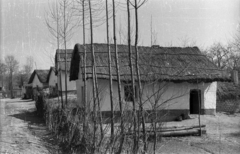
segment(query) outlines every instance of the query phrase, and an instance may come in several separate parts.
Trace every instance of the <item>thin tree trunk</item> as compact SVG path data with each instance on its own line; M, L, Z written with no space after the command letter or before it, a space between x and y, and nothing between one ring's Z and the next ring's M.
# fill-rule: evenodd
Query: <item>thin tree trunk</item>
M121 85L119 69L118 53L117 46L116 29L116 24L115 17L116 19L115 6L115 0L112 0L113 6L113 35L114 43L115 57L115 61L117 77L118 90L118 94L120 113L120 118L121 136L120 145L119 149L117 153L120 154L122 150L123 145L125 136L124 133L123 115L122 102L121 89Z
M152 27L152 14L151 17L151 21L150 25L151 29L150 27L151 31L151 47L153 44L153 38L152 34L153 36Z
M57 50L59 53L57 53L58 55L57 59L60 60L60 51L59 52L60 46L59 31L59 17L58 12L59 14L58 9L58 5L56 0L56 4L57 16ZM62 87L62 82L61 73L61 69L60 72L60 91L61 103L61 107L63 110L64 106L63 102ZM59 63L58 60L57 63ZM59 96L59 91L58 94ZM58 69L57 67L56 69Z
M132 99L133 107L133 118L134 134L133 139L134 137L133 153L137 153L138 146L137 135L137 126L136 115L136 111L135 106L136 108L135 95L135 83L134 83L135 81L133 71L132 57L131 44L131 27L130 29L131 24L130 17L131 19L130 11L129 0L127 0L127 7L128 23L128 43L129 59L131 75L131 83L132 89L133 101Z
M67 99L67 69L68 71L67 64L67 47L66 32L67 28L66 27L66 1L64 1L64 41L65 55L65 102L66 100L65 104L67 105L68 104Z
M146 136L145 125L145 117L143 109L142 94L142 89L140 73L139 68L139 61L138 44L138 7L137 0L135 0L135 24L136 28L135 41L135 51L136 59L135 61L136 65L136 69L138 84L138 97L140 102L138 103L140 103L139 108L140 106L140 113L142 125L143 133L144 152L144 154L147 150Z
M102 122L102 118L101 109L100 102L99 93L100 95L99 87L97 79L96 69L95 71L95 76L96 90L97 103L98 109L98 115L97 115L99 119L100 131L101 136L100 137L100 141L98 145L98 147L100 147L104 136L103 127Z
M199 135L202 136L201 122L201 115L200 117L201 111L201 104L202 103L198 102L199 106L199 109L198 113L199 111L198 115L198 119L200 132ZM201 100L201 96L199 92L198 93L198 100L200 101ZM199 84L199 82L196 83Z
M11 69L10 76L11 84L10 85L11 99L13 98L13 77L12 73L13 74Z
M83 69L84 75L84 98L83 107L84 111L83 118L83 132L84 138L87 136L85 136L88 129L86 128L88 128L87 125L88 114L87 105L86 106L87 102L87 92L86 77L86 53L87 55L86 51L85 38L85 2L84 4L85 0L83 0L82 3L82 9L83 13L82 11L83 15L82 13L83 27L83 38L84 54L84 59L83 57L84 65L84 71Z
M157 117L157 113L156 108L157 102L155 102L154 113L154 123L153 121L154 127L153 125L154 129L153 127L154 131L154 143L153 150L154 154L156 154L156 150L157 136L157 130L156 125Z
M108 0L106 0L106 21L107 37L107 41L108 51L108 55L109 71L109 83L110 95L111 111L111 141L113 141L114 135L114 116L113 101L113 97L112 82L112 66L111 62L112 62L111 58L111 54L109 40L109 29L108 14Z
M60 78L59 76L60 82L60 93L61 97L62 109L64 108L63 98L62 91L62 74L61 67L58 72L58 75L60 72ZM59 61L58 63L60 63Z
M95 56L94 52L93 39L93 32L92 13L91 4L91 0L87 1L89 2L89 6L90 22L90 33L91 37L90 35L91 44L92 60L92 75L93 91L93 116L94 124L93 141L93 153L95 153L96 143L95 138L96 140L96 93L95 89L96 91L95 74Z

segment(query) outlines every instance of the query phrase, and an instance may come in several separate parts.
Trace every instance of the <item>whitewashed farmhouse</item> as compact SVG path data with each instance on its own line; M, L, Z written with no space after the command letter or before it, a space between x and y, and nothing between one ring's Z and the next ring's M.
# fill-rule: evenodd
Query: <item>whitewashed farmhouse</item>
M217 67L204 56L197 47L188 47L184 48L176 47L158 47L160 46L147 47L139 46L139 63L142 87L143 87L142 98L144 105L144 109L149 113L155 109L159 111L159 117L167 117L168 120L172 120L181 115L198 114L200 110L200 114L215 114L216 110L216 101L217 81L231 81L229 75ZM98 84L100 90L101 110L103 114L110 115L110 101L108 63L108 52L106 44L94 44L96 67L96 72ZM124 108L129 111L132 107L132 101L133 97L138 97L132 95L132 89L129 85L131 81L129 62L128 46L124 45L118 45L120 75L121 77L121 86ZM84 91L83 70L83 64L82 62L84 49L83 45L76 44L74 48L71 62L70 79L72 81L76 81L77 93L79 106L82 105ZM90 45L86 45L86 59L87 65L86 69L87 81L87 103L92 105L92 55L90 49ZM115 105L115 112L119 111L117 87L117 76L115 66L115 61L114 46L111 45L113 86L113 96ZM134 73L134 79L137 81L136 73ZM135 55L134 47L132 47L133 55ZM135 56L133 56L132 60L135 60ZM134 63L134 71L135 69L135 61ZM137 89L138 85L134 88Z
M30 77L28 84L28 86L31 86L33 88L38 88L36 87L43 88L47 88L48 86L47 77L48 79L49 70L36 70L38 69L34 70Z
M56 72L54 67L50 67L50 68L47 79L48 84L49 88L49 91L50 95L57 95L58 91L58 87L57 80Z
M67 49L67 67L65 67L65 50L63 49L58 49L60 50L56 50L55 59L55 72L57 76L57 80L58 90L64 92L66 91L65 84L65 71L67 68L67 77L66 75L67 81L67 92L75 92L76 90L76 86L75 82L69 80L69 78L70 74L69 74L71 58L72 58L72 49Z

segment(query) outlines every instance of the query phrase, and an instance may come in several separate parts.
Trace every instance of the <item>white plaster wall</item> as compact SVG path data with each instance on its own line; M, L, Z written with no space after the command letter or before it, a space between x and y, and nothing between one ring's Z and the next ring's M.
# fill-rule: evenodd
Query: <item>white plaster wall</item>
M103 111L107 111L111 110L110 95L109 85L109 81L108 80L104 80L100 79L101 80L98 80L99 91L99 95L101 110ZM93 103L93 88L92 79L88 79L86 85L87 83L87 98L89 107L92 107ZM82 97L85 97L83 96L82 95L82 88L80 87L84 86L84 81L83 83L82 79L80 79L76 81L77 89L77 94L79 105L82 106ZM117 82L113 82L113 94L114 108L115 110L119 110L118 95L118 91ZM123 89L123 85L122 87L122 97L124 93Z
M214 82L210 84L204 86L204 109L216 109L216 101L217 95L216 97L217 89L217 82Z
M54 72L55 71L51 71L51 72L49 80L49 86L56 86L57 81L57 77Z
M37 76L38 75L35 75L32 83L33 88L37 87L37 86L41 88L43 87L43 84L42 84Z
M189 95L190 89L195 87L195 85L193 85L186 83L178 83L165 82L161 83L147 84L143 85L143 94L144 108L147 109L153 109L154 107L155 102L157 102L157 105L158 109L189 109Z
M67 74L67 91L72 91L76 90L76 82L74 81L69 81L69 71ZM62 91L65 91L66 87L65 89L65 72L61 72L63 71L59 72L58 73L58 79L59 91L60 89L60 76L61 74L62 83L61 81L62 87Z
M196 84L184 82L185 83L174 83L168 82L168 83L148 84L143 85L144 90L143 91L143 95L142 97L144 102L144 107L146 110L151 109L154 107L153 105L156 99L157 100L159 109L190 109L190 102L189 104L190 96L189 94L191 89L200 89L202 97L202 104L201 109L216 109L216 86L217 86L216 82L210 83L202 83ZM109 80L98 80L100 94L101 104L101 111L109 111L111 108L110 103ZM113 82L113 92L114 106L115 110L119 110L118 99L118 93L117 82ZM76 81L78 100L80 106L82 102L82 97L81 86L83 86L83 80L78 80ZM92 80L87 80L87 92L88 104L92 104ZM127 102L123 101L123 108L127 110L132 108L132 102ZM122 97L124 101L124 86L122 83ZM155 93L155 96L152 95Z

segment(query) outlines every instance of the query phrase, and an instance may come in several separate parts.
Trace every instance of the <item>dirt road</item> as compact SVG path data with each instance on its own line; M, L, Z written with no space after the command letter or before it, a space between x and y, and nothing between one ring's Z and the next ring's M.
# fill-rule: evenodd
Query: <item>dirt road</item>
M34 111L35 107L33 101L25 101L18 99L1 99L0 104L0 154L38 154L61 153L58 146L54 144L56 141L47 130L44 124L43 119L37 117Z

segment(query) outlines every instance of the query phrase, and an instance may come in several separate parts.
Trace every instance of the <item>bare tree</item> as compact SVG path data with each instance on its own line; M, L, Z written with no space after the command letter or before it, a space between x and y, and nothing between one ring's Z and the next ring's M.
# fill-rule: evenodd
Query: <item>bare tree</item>
M151 47L153 45L157 45L157 33L154 29L153 31L153 25L152 14L151 17L150 29L151 43Z
M184 47L196 46L196 41L187 36L183 36L185 37L179 38L180 44L183 48Z
M2 87L4 87L4 76L7 70L6 71L6 66L0 59L0 74L2 78Z
M133 134L134 132L133 139L134 137L133 153L137 153L138 144L137 135L137 127L136 108L135 91L135 84L133 65L132 58L131 41L131 29L130 27L131 23L130 6L130 0L127 0L127 11L128 27L128 46L129 58L129 62L131 77L131 87L132 91L131 91L133 96L132 99L133 107L132 105L133 115Z
M103 138L103 134L102 119L101 114L99 93L98 80L96 72L95 54L93 40L94 36L93 35L93 22L92 5L91 0L88 0L89 7L89 11L90 29L90 39L91 45L92 61L92 73L93 91L93 121L94 125L93 140L93 153L95 152L96 148L96 143L97 143L95 139L96 139L97 121L98 117L100 121L99 121L101 133L101 139ZM98 3L94 5L97 6ZM98 109L98 113L97 111ZM100 146L99 144L98 146ZM97 113L99 114L96 114ZM100 142L101 144L101 141Z
M76 2L81 6L79 7L73 8L77 10L78 13L79 11L81 15L80 17L82 21L82 31L83 35L82 36L84 49L83 60L83 69L84 87L84 95L83 108L84 112L83 117L83 136L82 140L84 144L85 144L87 136L86 137L88 130L88 115L89 113L87 107L87 94L86 73L86 55L87 57L86 48L86 27L85 29L86 21L86 13L88 6L86 0L76 0ZM80 8L82 9L79 9Z
M136 93L137 93L138 98L139 102L139 106L140 116L138 121L140 121L140 118L142 122L143 136L144 148L144 152L148 151L147 150L146 136L145 127L145 118L143 109L142 94L142 87L140 74L139 67L139 55L138 48L139 32L138 15L138 9L148 1L146 0L139 0L141 1L134 0L134 3L131 3L132 7L133 6L135 13L135 46L134 44L135 50L135 62L136 70L138 89ZM140 129L138 125L138 136L139 138ZM151 38L151 42L152 44L152 40Z
M113 90L112 85L113 87L112 82L112 66L111 62L112 64L111 55L112 57L110 48L109 33L109 23L108 19L109 17L108 4L108 0L106 0L106 24L107 38L108 54L109 76L109 85L110 95L111 111L111 141L113 141L114 135L114 111L113 106L114 108L113 99Z
M115 59L115 64L117 77L118 93L118 98L120 114L120 119L121 135L120 146L118 152L116 152L120 154L122 150L123 145L125 136L124 131L123 115L122 98L121 94L122 90L121 87L121 83L119 67L118 50L117 45L116 28L116 13L115 0L112 0L113 16L113 37L114 43Z
M5 57L5 62L7 71L9 74L9 81L10 85L9 83L10 87L9 88L11 92L11 98L13 98L13 74L17 72L19 67L19 63L15 58L13 55L9 55Z
M26 56L26 62L24 66L23 65L23 70L26 75L27 73L27 75L29 78L33 70L33 67L34 61L32 56L28 56L27 58Z
M72 10L73 6L73 1L69 0L61 0L59 1L55 1L57 2L53 5L49 7L49 12L47 13L47 17L45 18L46 24L50 33L51 33L53 37L57 39L57 45L58 50L62 45L65 51L65 77L65 101L67 105L67 73L68 69L67 62L67 42L70 41L70 40L74 34L74 31L77 25L76 21L74 18L74 11Z
M213 44L206 52L205 50L205 54L207 54L208 58L213 62L220 68L222 69L227 68L229 57L230 59L231 52L230 47L226 47L224 46L220 43L217 43Z
M233 41L233 45L235 48L236 49L239 51L240 49L240 24L238 24L238 28L236 33L233 39L235 39Z

